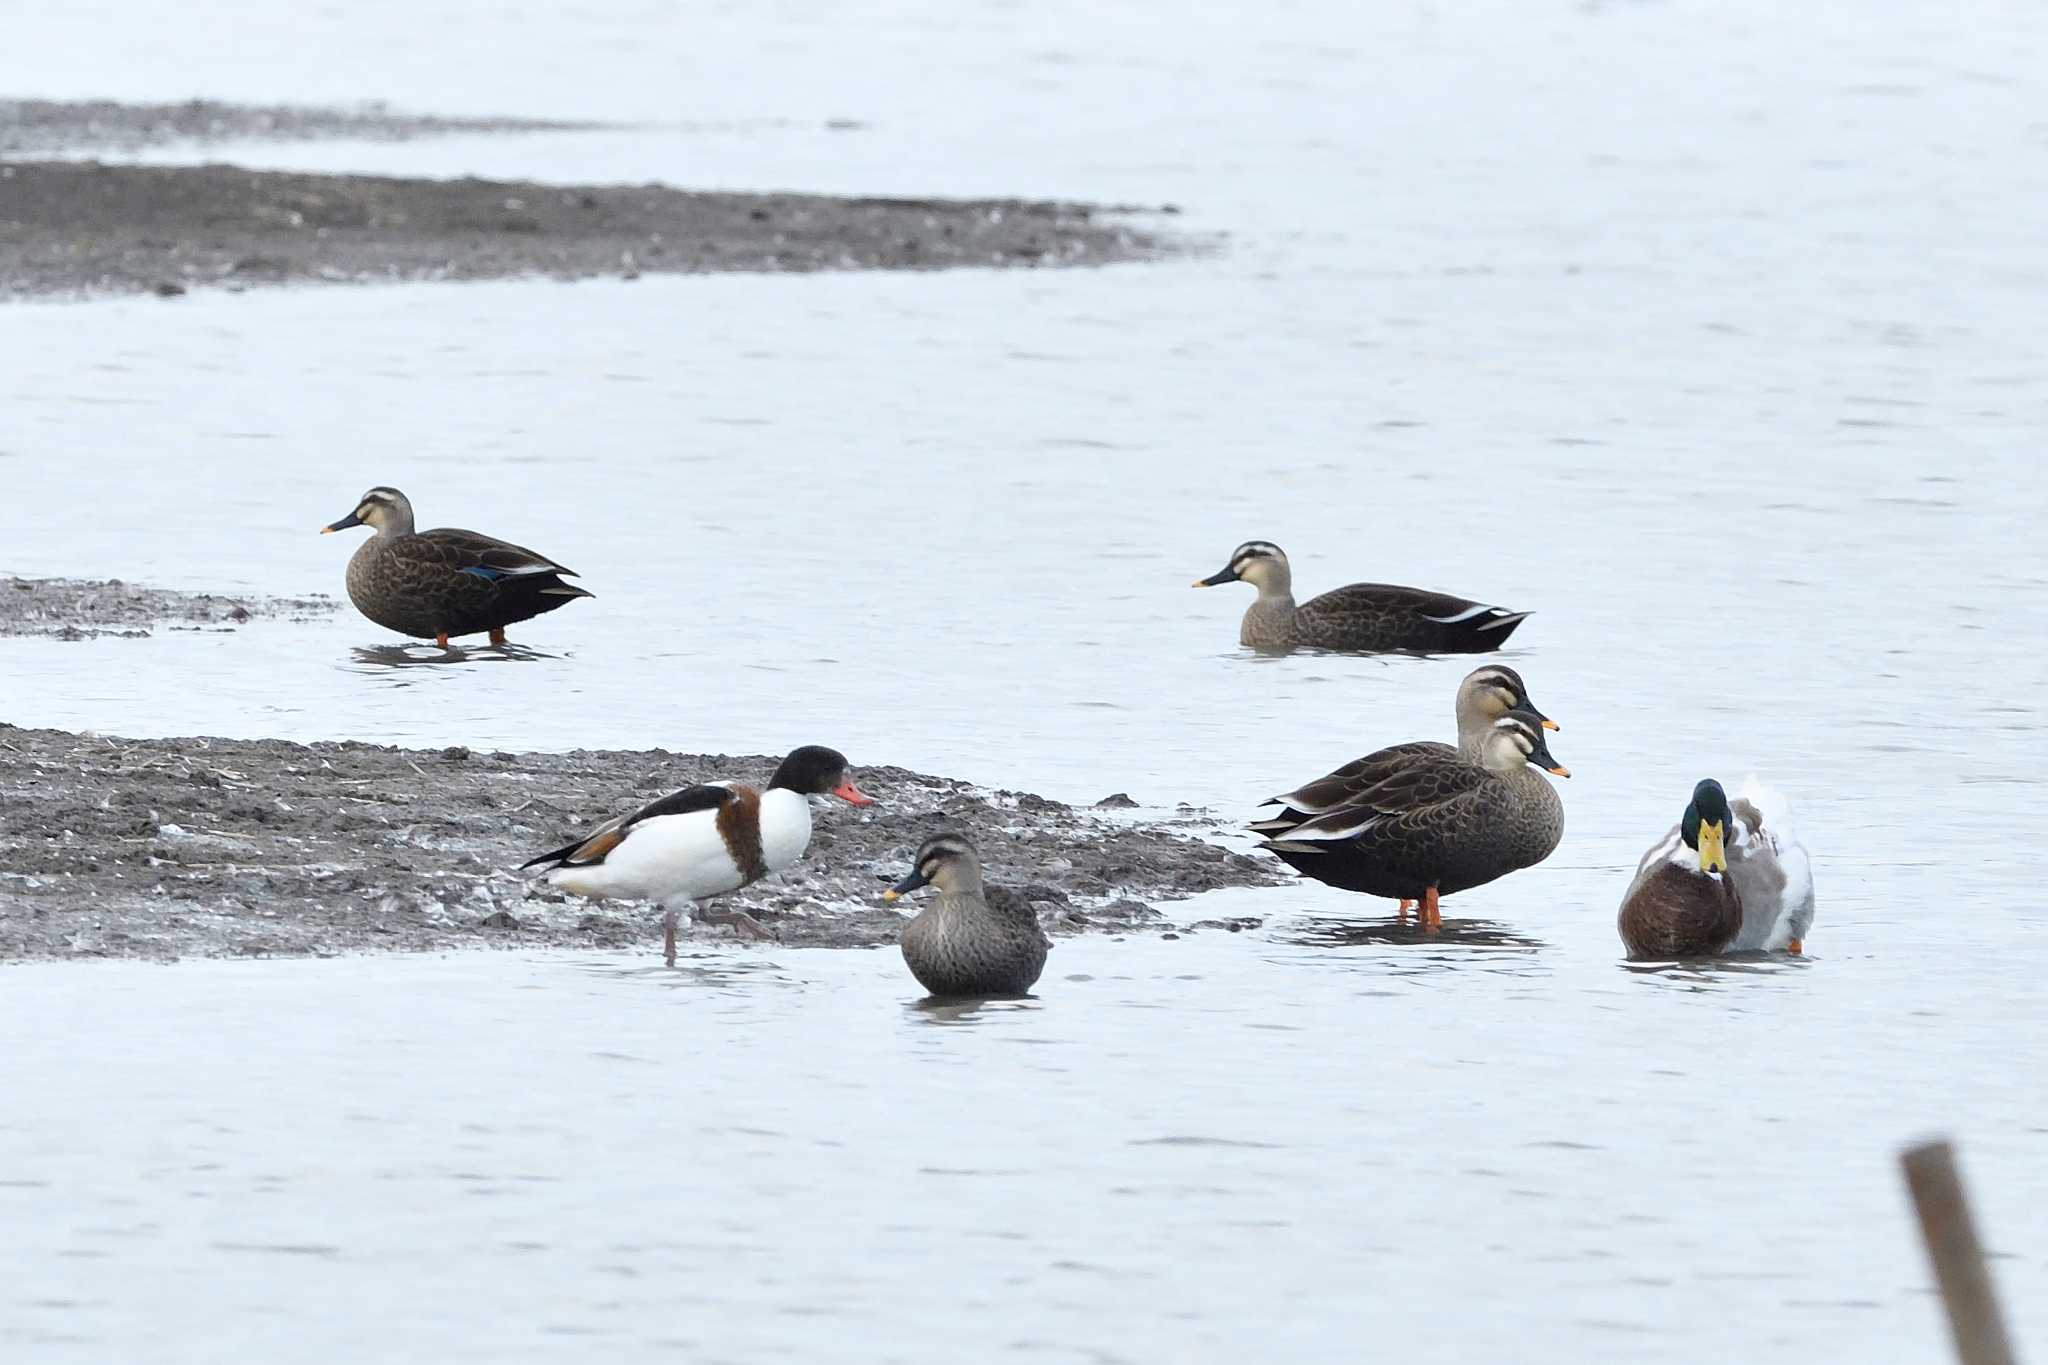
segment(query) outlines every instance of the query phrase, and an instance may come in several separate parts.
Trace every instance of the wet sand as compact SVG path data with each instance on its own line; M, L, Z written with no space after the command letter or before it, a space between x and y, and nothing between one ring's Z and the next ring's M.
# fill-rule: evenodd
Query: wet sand
M1138 210L1038 201L853 198L799 194L693 192L655 184L568 186L519 181L452 180L253 171L226 165L150 166L12 159L0 163L0 299L152 292L169 298L199 287L485 279L520 276L637 278L642 274L1095 265L1164 255L1172 244L1126 220ZM389 137L550 127L511 120L463 121L220 106L37 106L34 120L20 119L9 129L0 105L0 156L225 137L244 127L272 137L369 135Z
M144 638L160 627L176 630L231 629L257 619L304 619L334 611L340 603L324 594L308 598L280 598L192 593L138 586L119 580L32 579L0 576L0 636L46 636L66 640L83 640L107 636Z
M503 118L452 118L398 113L377 102L348 107L242 105L199 99L170 103L123 103L102 100L64 101L0 99L0 156L83 150L132 151L150 147L250 140L305 141L319 139L398 141L449 135L593 130L609 125L570 121Z
M0 725L0 959L300 955L472 947L658 947L658 912L642 902L593 903L558 892L515 870L526 859L664 793L698 781L767 778L776 760L766 756L686 755L657 750L521 754L209 738L134 740ZM1030 901L1052 933L1169 928L1151 902L1287 880L1277 866L1189 837L1216 824L1191 812L1183 830L1096 814L1031 794L977 789L963 782L857 761L857 778L880 804L860 809L820 800L811 850L796 867L719 902L749 910L782 944L863 947L894 943L905 917L878 899L931 832L963 828L979 845L992 885ZM730 939L729 928L696 926L691 936Z

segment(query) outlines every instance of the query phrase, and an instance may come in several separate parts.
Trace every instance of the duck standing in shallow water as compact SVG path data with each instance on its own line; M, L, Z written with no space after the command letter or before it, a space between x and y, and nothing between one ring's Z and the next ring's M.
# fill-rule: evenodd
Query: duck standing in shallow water
M1698 783L1679 823L1645 854L1620 908L1619 927L1630 956L1646 958L1696 957L1736 951L1785 951L1800 955L1815 912L1810 857L1797 839L1787 799L1752 779L1732 803L1719 783L1709 778Z
M1473 756L1443 745L1398 745L1355 761L1357 793L1324 813L1269 836L1262 845L1303 875L1341 889L1420 903L1420 922L1427 928L1441 925L1439 898L1481 885L1547 858L1560 841L1563 827L1561 799L1537 769L1567 777L1571 774L1549 754L1543 738L1544 718L1531 710L1513 710L1495 720Z
M1532 705L1519 672L1504 665L1488 664L1468 674L1460 684L1454 706L1458 742L1456 747L1436 741L1417 741L1393 746L1353 761L1300 788L1268 800L1259 818L1248 828L1267 837L1278 835L1317 815L1325 814L1359 796L1376 778L1374 774L1392 758L1425 756L1453 757L1459 754L1477 760L1489 739L1494 722L1511 711L1522 710L1534 716L1545 730L1557 731L1560 727Z
M1298 606L1291 591L1291 569L1285 553L1271 542L1253 541L1238 546L1225 568L1193 584L1198 588L1245 580L1258 589L1258 596L1241 621L1240 644L1253 649L1278 650L1307 647L1356 652L1472 653L1498 649L1528 615L1440 593L1390 584L1361 583L1335 589Z
M625 897L653 900L664 908L664 961L673 967L680 907L733 891L792 866L807 849L813 831L809 796L829 794L856 806L874 804L847 773L847 759L835 749L812 745L793 750L778 766L765 792L743 783L725 782L692 786L664 797L631 814L606 823L584 838L530 860L523 867L547 866L546 880L569 892L594 899ZM767 931L742 910L702 917L730 924L738 931L764 937Z
M345 580L352 603L371 621L402 634L432 640L445 649L453 637L488 632L492 645L506 645L505 628L593 594L562 579L575 572L535 552L473 531L445 527L416 533L410 501L396 489L382 486L369 489L349 515L322 528L323 534L368 524L376 532L350 559Z
M1020 896L998 893L1001 909L991 904L975 849L963 836L947 832L928 839L918 851L913 871L883 895L889 902L929 883L939 892L903 930L900 949L914 977L935 997L954 998L1024 994L1039 979L1050 946L1030 905Z

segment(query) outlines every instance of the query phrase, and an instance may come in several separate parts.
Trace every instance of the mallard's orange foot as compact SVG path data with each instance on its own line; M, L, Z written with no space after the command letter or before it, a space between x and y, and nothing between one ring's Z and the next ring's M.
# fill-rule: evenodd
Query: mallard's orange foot
M1787 951L1792 955L1803 955L1803 940L1796 938L1792 938L1787 945Z
M489 638L491 645L501 647L507 644L506 634L502 628L494 628L489 633Z
M435 639L437 646L446 649L450 647L449 635L445 632L441 632L436 635Z

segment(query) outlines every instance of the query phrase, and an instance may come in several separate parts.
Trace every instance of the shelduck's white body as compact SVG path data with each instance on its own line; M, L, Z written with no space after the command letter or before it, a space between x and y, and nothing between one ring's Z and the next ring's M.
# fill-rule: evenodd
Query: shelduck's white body
M654 900L665 909L664 959L674 965L676 929L684 907L736 890L793 865L806 851L813 831L809 795L831 794L856 806L874 803L848 775L845 756L823 746L802 746L783 760L765 792L743 783L717 782L682 789L602 826L584 838L528 861L526 867L545 866L545 879L565 891L595 899L626 897ZM742 910L716 916L741 931L767 938L767 931Z
M793 866L807 849L813 827L809 798L789 789L774 789L756 796L752 790L733 783L716 783L737 798L714 808L645 818L633 824L599 863L562 865L545 874L550 883L572 893L594 899L625 897L647 899L680 910L691 903L728 893ZM721 825L733 823L725 814L733 806L743 815L751 805L757 817L755 839L759 862L747 861L746 835L740 834L738 849Z

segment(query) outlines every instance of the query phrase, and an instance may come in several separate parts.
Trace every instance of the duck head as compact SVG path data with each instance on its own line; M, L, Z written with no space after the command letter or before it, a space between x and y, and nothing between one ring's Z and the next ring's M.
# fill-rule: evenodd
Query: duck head
M1224 568L1206 578L1196 580L1192 586L1201 587L1213 586L1236 581L1246 581L1257 587L1262 595L1291 591L1291 571L1287 557L1277 545L1263 541L1245 542L1237 548Z
M791 790L803 795L831 795L856 806L875 804L875 799L862 792L848 772L848 760L840 752L824 746L806 745L790 752L777 768L769 784L769 790Z
M1558 731L1559 725L1536 709L1529 700L1525 684L1517 671L1504 665L1491 664L1472 671L1461 683L1457 697L1456 712L1461 734L1471 725L1483 726L1514 711L1526 711L1545 730Z
M919 849L911 872L883 895L883 900L893 902L909 892L929 884L949 893L978 892L981 887L981 871L977 853L965 837L955 832L945 832L927 839Z
M1518 708L1508 712L1494 721L1481 756L1486 766L1497 771L1512 772L1525 763L1560 777L1570 777L1570 771L1551 755L1544 740L1544 721L1540 714L1528 708Z
M381 534L409 534L414 528L413 512L408 499L402 492L386 485L370 488L363 494L354 510L346 516L321 528L323 534L363 525L371 526Z
M1726 873L1725 845L1727 830L1732 814L1724 789L1714 779L1704 779L1697 784L1681 819L1681 832L1685 844L1698 853L1700 871L1714 873Z

